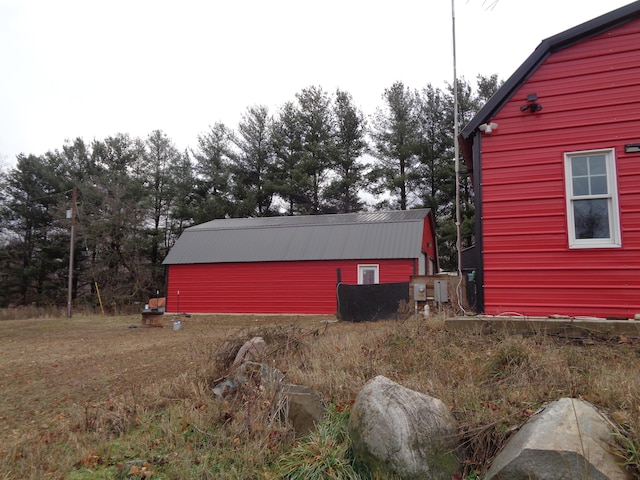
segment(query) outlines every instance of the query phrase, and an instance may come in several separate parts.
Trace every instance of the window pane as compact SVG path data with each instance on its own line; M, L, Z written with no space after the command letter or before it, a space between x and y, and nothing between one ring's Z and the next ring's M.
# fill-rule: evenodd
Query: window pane
M573 195L578 196L589 195L589 181L588 177L577 177L579 178L573 177Z
M373 269L365 269L367 270L363 270L363 284L375 284L375 270Z
M576 157L571 159L572 177L580 176L588 176L588 157Z
M597 175L590 178L591 189L590 193L593 195L603 194L607 194L607 179L606 175Z
M606 175L606 163L604 155L598 155L596 156L592 156L588 157L589 161L589 175Z
M610 238L608 211L608 199L595 199L593 200L577 200L573 201L576 239L603 238Z

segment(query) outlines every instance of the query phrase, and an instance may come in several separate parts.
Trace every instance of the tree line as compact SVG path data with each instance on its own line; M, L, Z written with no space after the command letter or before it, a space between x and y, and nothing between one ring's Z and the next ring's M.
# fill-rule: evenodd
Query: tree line
M70 225L75 222L72 298L76 306L96 307L98 291L105 303L122 305L139 302L163 292L165 282L164 257L185 228L217 218L340 213L385 209L431 208L435 214L442 268L455 270L455 182L453 152L453 87L441 89L431 85L415 90L398 81L382 92L382 104L368 118L355 104L351 94L340 89L330 93L317 86L306 87L273 113L264 105L248 106L235 129L218 122L196 137L195 147L180 151L165 132L156 129L143 139L121 133L88 143L81 138L66 141L62 147L40 155L18 154L15 166L0 173L0 307L35 304L42 306L66 304L70 247ZM463 79L458 82L459 119L463 126L499 87L497 76L478 76L475 86ZM473 242L473 205L469 178L461 177L464 246Z

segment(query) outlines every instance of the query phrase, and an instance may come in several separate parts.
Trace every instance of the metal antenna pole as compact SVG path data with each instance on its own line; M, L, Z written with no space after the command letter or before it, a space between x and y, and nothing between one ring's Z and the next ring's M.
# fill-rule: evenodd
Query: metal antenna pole
M461 241L461 220L460 197L460 177L459 154L459 143L458 139L459 131L458 104L458 90L456 56L456 41L455 18L455 0L451 0L452 16L453 50L453 68L454 82L453 86L454 94L454 147L455 169L455 177L456 187L455 191L456 223L456 238L457 260L457 272L459 277L462 278L462 264Z
M77 190L75 186L72 191L71 216L70 250L69 257L68 291L67 302L67 318L72 318L72 299L73 277L74 243L74 236L76 212Z
M454 83L453 87L454 93L454 147L455 169L455 189L456 229L457 270L457 279L456 294L459 309L465 314L462 299L462 283L463 279L462 266L462 241L461 218L460 193L460 180L459 137L458 92L457 69L456 46L455 11L455 0L451 0L452 16L453 67Z

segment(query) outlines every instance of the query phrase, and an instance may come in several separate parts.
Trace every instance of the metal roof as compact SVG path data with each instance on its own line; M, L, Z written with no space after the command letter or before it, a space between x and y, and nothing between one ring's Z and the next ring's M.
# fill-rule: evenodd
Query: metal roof
M191 227L184 231L165 259L164 264L224 263L316 260L417 258L421 252L424 219L429 215L429 208L416 210L345 214L224 219L215 220Z

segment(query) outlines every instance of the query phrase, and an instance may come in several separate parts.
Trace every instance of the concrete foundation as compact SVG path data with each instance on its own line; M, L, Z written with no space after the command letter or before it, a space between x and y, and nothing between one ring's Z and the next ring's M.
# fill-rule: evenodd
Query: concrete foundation
M479 315L475 316L455 317L445 319L445 326L450 329L481 333L508 332L526 334L544 333L551 334L561 334L568 337L575 336L579 338L586 337L591 334L610 335L640 336L640 321L634 320L611 320L589 317L561 318L553 317L524 317L492 316Z

